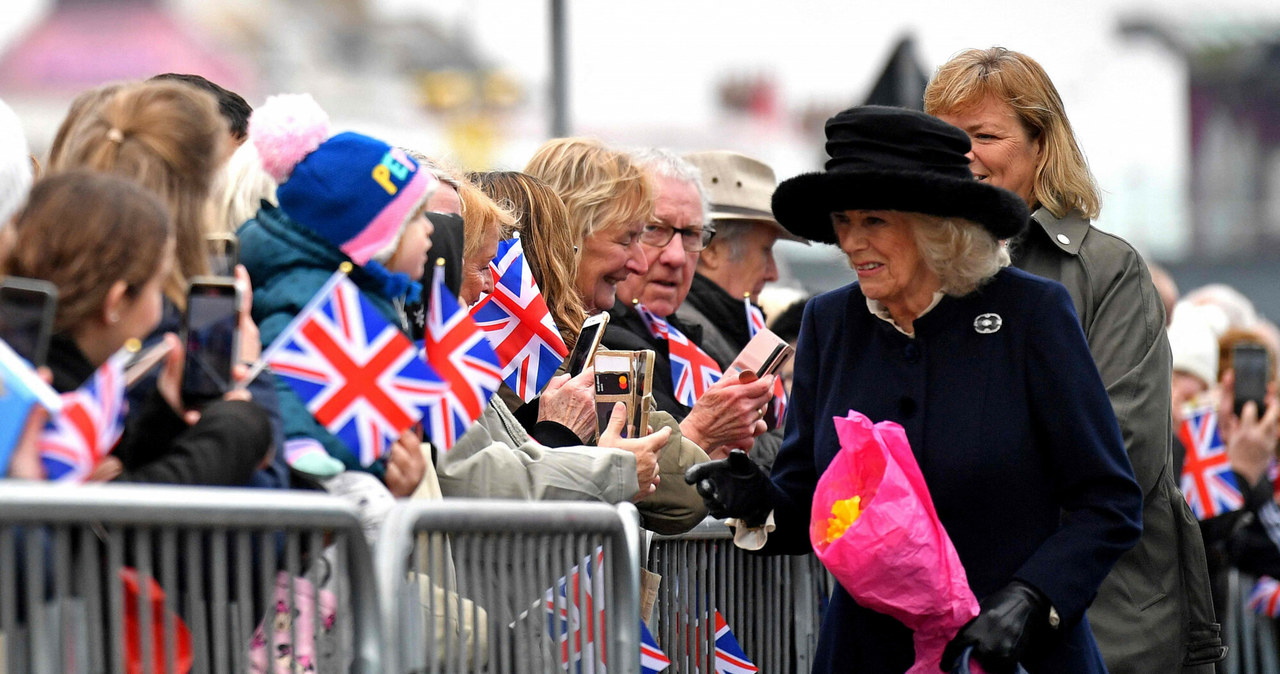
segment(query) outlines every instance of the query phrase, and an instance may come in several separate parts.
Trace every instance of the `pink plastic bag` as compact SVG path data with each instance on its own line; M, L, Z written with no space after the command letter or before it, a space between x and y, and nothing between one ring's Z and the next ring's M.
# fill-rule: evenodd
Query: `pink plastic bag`
M963 625L978 614L978 604L950 538L939 521L926 484L901 426L891 422L872 423L866 416L851 410L846 418L833 418L842 448L818 482L812 506L810 540L819 559L860 606L894 617L913 631L916 659L908 674L939 671L942 651ZM827 540L833 504L859 495L861 512L840 536Z

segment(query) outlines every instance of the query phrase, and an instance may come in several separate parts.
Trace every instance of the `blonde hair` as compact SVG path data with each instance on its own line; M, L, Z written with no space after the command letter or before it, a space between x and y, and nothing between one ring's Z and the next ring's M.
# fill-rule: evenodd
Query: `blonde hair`
M72 129L89 113L97 111L106 100L113 96L122 88L131 84L127 82L111 82L81 92L74 98L56 132L50 147L46 163L51 170L60 163L63 148Z
M556 324L568 347L572 349L587 315L581 298L574 287L574 282L581 239L575 238L573 230L565 226L568 220L568 212L562 200L546 183L525 173L510 171L476 173L472 178L478 186L497 202L511 205L511 211L516 218L525 256Z
M468 180L463 180L458 183L458 191L461 204L464 234L463 249L463 259L471 258L479 252L481 245L496 228L498 239L504 238L515 227L516 219L509 209L500 205Z
M926 89L924 97L925 111L931 115L956 113L982 103L991 96L1011 107L1033 140L1042 138L1043 150L1035 174L1032 191L1033 207L1037 204L1061 219L1074 209L1090 220L1098 218L1101 206L1098 187L1074 135L1059 93L1041 66L1027 55L1000 47L992 47L986 50L970 49L959 53L938 69Z
M180 308L184 308L187 279L210 271L205 237L209 215L208 200L213 179L223 155L223 144L228 140L228 128L213 95L186 84L161 81L125 85L83 116L68 133L64 147L50 170L57 171L76 167L109 172L128 177L159 196L169 207L176 231L175 266L164 286L165 295Z
M238 228L248 220L253 218L261 207L261 201L265 200L273 205L279 205L276 195L277 185L270 175L262 168L260 157L253 143L243 143L215 176L210 203L211 214L209 220L210 233L225 233L234 234Z
M913 225L913 235L919 252L924 262L940 279L943 293L957 297L967 295L985 284L1002 268L1011 264L1007 248L983 227L971 221L959 218L946 218L918 213L908 213Z
M653 216L655 190L649 177L626 153L609 148L599 141L583 138L551 139L539 147L525 168L525 172L545 182L555 190L566 206L575 239L579 241L598 231L622 228L637 221L649 222Z

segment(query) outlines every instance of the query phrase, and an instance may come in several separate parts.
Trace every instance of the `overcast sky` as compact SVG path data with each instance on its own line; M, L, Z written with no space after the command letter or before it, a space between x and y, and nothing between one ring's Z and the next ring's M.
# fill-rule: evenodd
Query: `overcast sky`
M1184 66L1176 56L1150 39L1123 38L1116 30L1119 17L1139 12L1192 21L1280 21L1280 3L1273 0L1167 0L1145 4L1116 0L1024 0L1015 3L942 0L893 0L886 2L804 0L782 3L772 0L647 0L643 2L570 1L572 112L575 129L627 143L628 128L703 128L715 118L714 83L728 73L773 75L780 85L783 105L793 110L814 103L850 104L861 101L895 42L906 33L915 35L922 63L928 71L962 48L1000 45L1025 52L1041 62L1061 92L1082 145L1106 193L1101 224L1132 239L1141 248L1159 257L1177 253L1181 245L1185 207L1169 195L1184 195L1188 146ZM481 54L532 83L545 85L549 74L547 1L540 0L377 0L377 9L389 17L426 14L467 33ZM0 18L0 45L50 5L49 0L6 0L6 15ZM808 153L780 151L769 157L781 177L812 168Z

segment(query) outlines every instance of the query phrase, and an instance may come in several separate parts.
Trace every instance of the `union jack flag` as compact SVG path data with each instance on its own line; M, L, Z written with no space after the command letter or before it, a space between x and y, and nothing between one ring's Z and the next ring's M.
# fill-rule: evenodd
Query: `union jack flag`
M526 260L519 236L499 243L497 256L490 266L495 289L471 310L471 315L479 328L485 331L502 366L502 373L507 384L527 402L539 394L568 354L568 350L555 324Z
M1256 583L1247 602L1248 608L1257 614L1273 618L1280 617L1280 582L1268 576L1261 576Z
M1233 473L1222 441L1218 432L1217 413L1211 406L1190 412L1179 429L1179 436L1186 449L1186 456L1182 470L1181 487L1189 505L1198 518L1202 520L1243 508L1244 498Z
M427 409L425 419L432 443L441 450L448 450L477 418L502 380L502 371L489 341L467 312L460 308L456 298L444 284L443 266L437 266L432 283L423 346L423 356L448 385L447 393L433 402Z
M641 620L641 639L640 643L641 655L641 668L642 674L657 674L668 668L671 661L659 647L656 641L645 623Z
M545 592L543 601L547 617L548 634L559 645L561 664L564 671L579 674L605 674L605 598L603 565L604 561L603 547L598 547L594 554L583 558L581 563L572 567L567 575L559 578L555 586Z
M11 349L7 343L0 339L0 476L6 472L14 449L25 432L29 416L35 405L39 405L53 415L61 410L62 401L54 389L42 380L27 361Z
M383 458L397 437L421 418L426 406L442 398L447 386L419 356L413 342L362 295L341 270L334 275L264 352L263 359L277 375L287 381L316 420L354 453L362 466L368 466Z
M715 610L715 646L716 650L714 667L717 674L748 674L758 672L758 668L748 659L720 612Z
M61 394L62 411L50 417L40 440L41 459L48 481L82 482L119 441L122 435L127 408L123 370L129 354L123 351L108 359L79 389Z
M765 419L769 428L779 428L783 426L785 421L785 415L788 403L788 397L781 377L776 377L773 389L774 396L770 405L770 410ZM752 304L749 297L744 299L750 337L753 337L762 330L766 329L765 319L761 309Z
M653 336L667 340L675 399L690 408L723 374L717 363L686 336L664 319L655 315L642 304L636 302L635 307Z

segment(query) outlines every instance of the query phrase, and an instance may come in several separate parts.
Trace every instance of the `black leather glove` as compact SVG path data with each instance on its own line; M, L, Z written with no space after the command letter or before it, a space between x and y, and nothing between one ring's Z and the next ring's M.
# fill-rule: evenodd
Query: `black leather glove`
M943 671L951 672L956 660L968 645L974 646L973 656L990 674L1006 674L1014 672L1023 657L1032 655L1042 646L1050 630L1050 605L1048 599L1039 591L1025 582L1013 580L1006 586L992 593L980 602L980 613L962 628L944 651L941 663Z
M685 481L695 487L707 506L711 516L721 519L731 517L739 518L748 526L754 527L762 525L773 508L771 497L771 485L769 477L743 451L734 449L726 459L710 461L692 466L685 473Z

